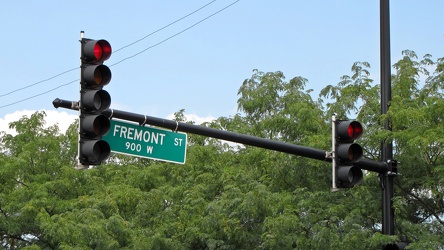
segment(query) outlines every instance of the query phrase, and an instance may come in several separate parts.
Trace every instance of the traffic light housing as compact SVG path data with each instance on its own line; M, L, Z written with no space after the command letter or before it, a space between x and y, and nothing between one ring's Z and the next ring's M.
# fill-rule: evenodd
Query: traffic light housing
M110 119L100 113L109 108L111 103L111 98L108 92L102 89L106 85L111 81L111 71L103 62L111 57L112 50L111 45L105 40L96 40L81 38L81 59L80 99L79 106L80 115L79 130L79 147L78 158L80 165L99 165L110 156L110 147L108 143L100 138L110 130Z
M335 174L334 173L335 179L334 180L337 188L350 188L361 183L363 179L363 175L362 171L359 167L353 166L353 163L360 159L363 154L363 150L359 144L354 143L354 140L360 138L363 132L362 126L358 121L342 120L334 120L333 124L334 128L334 140L333 147L334 157L333 161Z
M407 242L397 242L399 243L389 244L388 244L382 247L383 250L402 250L406 248L408 244Z

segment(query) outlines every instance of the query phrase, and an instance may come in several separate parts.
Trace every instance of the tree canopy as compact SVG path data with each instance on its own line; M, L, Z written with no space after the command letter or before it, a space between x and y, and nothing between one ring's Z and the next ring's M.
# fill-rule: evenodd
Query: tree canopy
M393 140L394 156L399 162L399 176L395 178L395 195L396 237L381 234L381 189L377 174L365 171L364 184L341 192L331 192L331 165L327 162L319 161L249 146L240 146L197 135L188 134L187 164L180 165L114 154L105 164L81 171L75 169L77 149L77 123L72 124L66 132L61 132L57 126L45 127L45 112L37 112L10 124L18 133L13 135L2 132L0 136L0 243L3 248L16 249L259 249L379 249L383 244L399 241L400 235L410 241L409 249L444 249L444 128L444 58L433 60L431 55L426 55L421 59L412 51L403 51L403 58L393 65L392 86L392 101L387 115L380 115L379 85L371 79L368 62L355 62L351 68L351 74L342 76L339 83L326 86L315 100L312 90L306 88L308 80L299 76L287 80L282 72L265 72L254 70L252 76L241 83L238 93L238 114L231 117L220 117L204 126L247 134L325 150L331 150L331 115L335 113L342 118L357 118L364 126L364 137L358 141L363 147L366 158L379 160L381 140ZM175 113L176 120L187 122L183 110ZM385 131L382 124L388 118L393 131Z

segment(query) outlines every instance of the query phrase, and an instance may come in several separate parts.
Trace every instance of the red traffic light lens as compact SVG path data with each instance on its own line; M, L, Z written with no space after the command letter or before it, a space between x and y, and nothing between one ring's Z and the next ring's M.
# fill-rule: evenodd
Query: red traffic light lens
M350 138L350 139L354 140L360 137L361 136L363 131L362 126L359 122L353 121L348 126L348 134Z
M95 60L100 60L100 58L102 58L103 51L101 46L97 43L96 43L94 47L94 54Z
M98 40L94 47L94 53L96 57L97 61L104 61L109 59L111 55L112 51L111 45L105 40Z
M82 60L85 60L85 62L90 63L102 62L109 59L112 53L112 49L111 46L108 41L104 40L95 40L85 39L85 41L82 50L83 56Z
M339 120L341 121L336 121L336 137L338 140L345 141L355 140L361 137L363 132L363 130L362 126L359 122L355 121Z

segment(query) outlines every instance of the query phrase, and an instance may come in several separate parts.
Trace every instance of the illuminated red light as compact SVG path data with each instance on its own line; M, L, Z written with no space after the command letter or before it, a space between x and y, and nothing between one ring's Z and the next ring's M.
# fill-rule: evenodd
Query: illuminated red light
M110 58L112 51L111 45L105 40L98 40L94 48L94 52L96 56L97 60L102 61L108 60ZM99 47L98 50L101 50L96 53L96 47ZM98 53L98 57L97 55Z
M96 43L94 47L94 54L95 60L100 60L102 56L103 53L102 50L103 52L102 48L99 43Z
M83 50L84 58L85 62L89 63L93 63L102 62L109 59L112 53L112 49L110 43L105 40L101 39L103 40L86 40Z
M352 138L354 133L354 129L353 126L349 125L348 128L348 134L350 138Z
M363 131L362 126L359 122L356 122L354 121L350 123L348 127L348 135L350 139L354 140L360 137L361 137Z
M101 46L102 48L103 54L108 56L107 57L106 59L110 59L109 58L112 52L112 49L109 43L105 44Z

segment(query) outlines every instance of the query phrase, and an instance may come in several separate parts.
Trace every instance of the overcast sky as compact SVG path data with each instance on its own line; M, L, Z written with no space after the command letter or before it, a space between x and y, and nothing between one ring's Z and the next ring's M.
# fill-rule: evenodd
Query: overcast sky
M2 26L2 45L0 65L1 84L0 97L0 129L5 130L9 122L38 110L46 110L51 124L55 120L62 124L62 131L77 115L76 111L53 108L52 101L56 98L71 100L79 100L79 77L80 31L84 31L87 38L108 40L115 51L106 63L111 69L113 77L109 85L105 87L112 97L111 108L163 118L171 118L171 114L181 109L198 120L232 116L237 112L237 92L243 81L251 76L253 68L262 71L282 71L288 80L298 75L308 79L307 89L313 89L315 97L322 88L330 84L338 84L341 76L349 74L353 62L366 61L372 65L371 73L376 85L379 83L379 0L316 0L310 1L278 0L274 1L252 0L132 1L109 0L105 1L20 1L3 1L0 10L0 22ZM391 14L391 52L392 64L402 57L401 51L408 49L414 51L421 57L430 53L434 60L444 56L444 0L391 0L390 4Z

